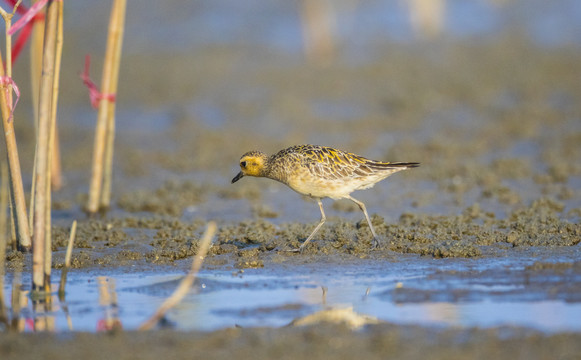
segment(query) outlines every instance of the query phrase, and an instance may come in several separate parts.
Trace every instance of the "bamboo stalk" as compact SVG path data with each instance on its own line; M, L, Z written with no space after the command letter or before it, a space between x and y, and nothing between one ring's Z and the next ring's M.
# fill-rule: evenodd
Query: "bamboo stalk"
M62 174L60 150L60 142L59 138L56 113L59 91L58 89L60 81L60 66L62 54L63 38L63 1L58 1L58 7L59 13L57 29L56 59L55 72L55 77L54 86L56 90L53 90L53 118L51 121L51 137L50 144L51 148L49 165L51 169L50 177L51 185L51 191L59 190L62 186ZM42 55L42 51L44 28L35 22L34 27L33 36L38 32L37 39L32 39L31 47L36 47L34 54L38 54ZM38 92L38 86L41 73L41 65L39 62L36 66L36 75L30 77L35 77L37 82L36 91ZM31 50L31 58L34 53ZM38 62L41 57L35 61ZM32 61L30 66L33 66Z
M52 88L52 98L49 135L48 144L49 148L48 157L46 192L45 227L45 257L44 264L45 286L50 286L50 281L52 261L51 213L52 195L52 183L53 163L56 131L57 113L57 107L59 91L60 69L62 53L63 37L63 1L57 1L56 4L58 12L56 41L55 48L55 55L54 74Z
M58 129L58 119L55 119L55 126L54 135L52 143L52 147L51 156L52 159L50 164L51 166L51 184L53 191L57 191L61 189L63 185L63 181L61 161L60 140ZM62 4L62 0L58 2Z
M0 94L0 110L2 114L6 148L7 152L9 172L11 200L12 216L15 231L18 241L18 248L22 251L30 251L31 247L31 241L30 232L28 226L28 217L26 211L26 206L19 158L13 123L13 119L10 118L12 105L12 85L5 82L0 86L6 95ZM8 33L11 24L11 19L13 14L9 14L0 7L0 13L4 19L6 24L6 74L0 53L0 76L12 78L11 37ZM20 2L20 0L14 8L14 12Z
M18 249L18 244L16 231L15 220L13 215L14 213L13 206L12 195L10 191L10 186L8 189L9 208L9 212L10 226L11 229L10 234L9 246L10 244L11 249L17 251Z
M109 119L115 110L114 102L105 97L99 102L92 167L92 177L90 183L89 198L86 210L90 213L96 213L99 209L102 197L104 169L105 154L109 141L112 148L112 136L107 140L108 131L114 131L114 126L110 125ZM126 4L126 0L114 0L111 13L108 34L108 38L101 84L101 91L103 95L107 96L115 93L117 89L117 82L120 57ZM107 156L112 158L112 149ZM110 182L108 186L110 190Z
M107 121L107 133L106 137L107 141L106 145L104 158L105 162L104 167L103 186L100 204L100 209L108 209L110 206L111 196L113 159L115 131L115 111L116 103L112 102L108 108ZM119 71L121 58L126 8L126 0L116 0L114 6L117 6L117 25L115 31L113 50L112 63L111 85L108 94L116 94L118 86Z
M8 167L5 161L0 161L0 237L0 241L4 241L4 247L0 247L0 255L1 255L4 254L3 252L8 244L7 221L6 211L8 207L9 196L8 177ZM0 272L2 271L3 267L1 264L3 264L4 259L0 256Z
M58 293L59 293L59 298L64 301L65 290L67 274L70 267L73 246L74 240L76 236L77 221L75 220L72 225L69 239L66 252L65 259L65 264L61 272L61 276Z
M0 241L0 323L8 324L8 315L4 300L4 286L5 264L7 240L7 233L6 229L7 221L7 216L6 212L8 205L8 169L5 161L1 161L0 166Z
M30 66L31 90L34 118L34 128L37 135L38 133L38 111L39 91L42 68L42 57L44 41L44 18L41 23L36 20L33 24L33 29L30 40ZM29 215L29 221L30 233L34 232L33 231L34 205L34 196L30 196ZM35 194L36 184L36 179L33 175L31 190L31 194ZM33 170L33 174L36 173L36 156L38 152L36 148L35 150ZM40 0L32 0L31 6L37 2Z
M47 187L50 183L47 175L49 171L48 164L49 142L53 84L55 73L55 62L56 40L58 17L58 1L49 0L47 8L43 57L43 63L39 97L39 114L37 142L36 170L35 174L36 186L34 195L35 199L34 215L33 250L33 291L40 291L45 290L47 285L50 284L50 279L44 279L44 274L46 219L47 200L46 195Z
M32 99L32 104L38 104L39 96L39 88L42 69L42 60L44 36L44 18L39 18L34 21L32 25L32 31L30 41L30 71ZM51 146L53 147L50 164L51 168L51 184L53 190L59 190L62 186L62 175L60 155L60 143L58 133L58 126ZM38 108L34 106L35 128L36 132L38 128ZM40 0L32 0L31 5L33 5ZM33 198L32 196L30 209L32 209ZM58 6L61 8L62 4Z
M154 327L165 314L172 308L178 304L189 291L194 282L197 274L201 268L204 259L210 247L211 241L217 229L215 222L212 221L208 223L205 233L200 241L198 249L198 254L194 257L190 271L182 280L172 295L166 299L153 315L139 327L139 330L149 330Z
M33 110L35 122L35 131L38 131L38 110L37 106L39 98L39 90L42 67L42 57L44 37L44 19L41 21L34 21L30 41L30 64L31 86L31 97L33 106ZM40 0L31 0L31 6L37 2Z

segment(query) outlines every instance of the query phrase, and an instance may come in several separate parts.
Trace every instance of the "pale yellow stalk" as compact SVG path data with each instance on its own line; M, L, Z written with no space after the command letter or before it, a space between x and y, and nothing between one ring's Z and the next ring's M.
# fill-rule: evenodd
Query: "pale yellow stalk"
M108 134L114 132L114 118L115 102L108 99L102 99L99 103L93 158L92 173L89 192L89 198L86 210L90 213L96 213L99 209L102 203L103 181L105 169L104 162L108 164L107 167L110 168L113 154L112 149L114 137ZM115 93L117 89L118 75L120 58L126 5L126 0L115 0L112 9L110 19L107 46L103 70L101 85L101 93L107 96ZM108 180L106 198L109 199L110 195L110 180ZM110 178L110 171L108 170L108 178ZM108 200L105 202L108 207L109 202Z
M55 74L55 58L58 16L58 2L50 0L47 6L42 71L39 99L39 115L37 139L37 148L35 180L36 186L34 195L35 199L34 217L33 248L33 291L45 290L51 280L44 277L44 273L46 221L47 199L47 188L50 184L49 173L49 152L50 124L54 78Z
M115 130L115 101L108 106L107 129L107 141L105 150L103 182L103 186L100 204L100 208L105 209L110 208L112 176L114 146ZM112 30L115 43L113 47L112 66L112 77L109 92L111 94L116 94L118 86L119 71L121 59L123 37L126 8L126 0L117 0L114 5L117 9L116 14L117 19L115 28Z
M20 164L17 146L13 125L14 121L10 119L12 104L12 85L4 82L0 87L0 109L2 117L8 161L11 199L12 216L14 227L18 242L18 247L23 251L30 251L31 247L31 241L30 232L28 226L28 217L26 211L26 206ZM11 36L7 34L11 24L11 19L13 15L0 8L0 15L4 18L6 25L6 74L4 71L4 66L0 53L0 76L12 77L11 40ZM13 11L18 7L20 0L16 5Z

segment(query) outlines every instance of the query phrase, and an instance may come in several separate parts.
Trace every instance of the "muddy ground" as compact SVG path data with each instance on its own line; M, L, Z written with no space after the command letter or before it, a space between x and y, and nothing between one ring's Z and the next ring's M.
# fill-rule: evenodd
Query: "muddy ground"
M0 349L5 359L36 359L41 352L44 359L76 359L80 357L89 359L120 358L158 359L170 356L174 358L209 357L219 359L231 359L234 353L238 359L293 359L303 356L315 359L350 359L362 356L371 359L395 358L400 359L417 359L421 358L440 359L577 359L581 348L578 334L562 334L547 336L525 330L505 328L487 330L429 329L418 327L383 325L370 326L364 333L354 333L348 328L321 325L307 328L287 328L274 331L270 329L229 329L208 333L190 333L159 331L154 333L74 334L65 336L45 335L26 335L6 334L0 337Z
M460 278L528 285L507 299L557 299L568 302L581 302L581 266L578 260L581 238L581 49L567 46L541 47L521 34L512 32L492 39L456 40L441 39L434 43L386 43L374 49L374 56L359 62L340 58L326 66L305 63L300 55L291 56L260 46L203 46L193 50L182 49L169 56L161 52L124 54L119 94L113 206L106 214L89 217L83 212L90 173L94 117L75 71L64 72L60 127L65 187L53 196L53 230L54 270L62 268L71 221L79 220L72 272L147 272L169 267L186 271L208 220L218 222L218 232L204 266L206 270L260 269L301 273L301 266L313 268L370 261L391 263L411 254L428 259L461 258L483 264L497 258L519 259L524 249L538 251L540 260L513 273L505 268L471 272L437 271L439 262L432 262L430 282ZM145 358L205 356L216 358L295 358L302 355L311 358L385 358L385 353L400 359L424 358L575 359L581 354L581 335L577 332L549 334L525 328L440 328L389 324L373 325L354 333L346 328L321 324L304 328L231 328L208 333L161 331L142 333L123 331L110 334L0 334L1 357L25 359L44 352L44 358L100 358L105 348L113 358ZM271 152L302 142L330 145L376 159L421 162L421 167L394 175L385 182L354 196L366 203L382 245L371 250L371 234L357 207L348 201L324 202L329 220L302 254L285 251L300 246L320 218L316 204L271 181L247 178L231 186L240 155L253 148ZM444 301L457 302L480 298L473 291L432 289L418 284L382 294L390 302ZM29 102L24 95L15 114L25 180L29 182L34 147ZM30 271L30 256L8 249L7 272ZM81 41L73 38L71 47L65 49L64 68L79 69ZM19 77L26 78L26 68L16 68Z

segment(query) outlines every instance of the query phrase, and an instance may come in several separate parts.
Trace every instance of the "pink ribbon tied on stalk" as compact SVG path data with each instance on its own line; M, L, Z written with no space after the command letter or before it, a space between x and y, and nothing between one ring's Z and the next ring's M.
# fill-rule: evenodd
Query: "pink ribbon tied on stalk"
M89 91L90 100L93 108L98 108L100 101L104 99L113 102L116 100L115 94L105 94L100 92L96 84L91 80L89 75L90 61L90 55L86 55L85 60L85 65L84 72L80 74L81 79Z
M8 32L9 35L12 35L23 27L27 25L37 14L46 4L49 0L40 0L30 7L22 17L11 26Z
M13 113L16 106L19 100L20 96L20 92L16 84L12 78L7 76L2 76L0 79L0 84L4 89L4 95L8 104L10 108L10 114L8 122L11 122L13 118ZM16 97L16 101L15 99L14 105L8 102L10 96L9 95L11 90L15 91Z
M11 36L22 29L12 50L12 57L13 61L16 61L29 38L35 21L43 21L45 17L43 13L39 13L49 0L40 0L34 4L30 9L21 4L19 6L16 11L20 14L23 14L22 17L13 24L7 32ZM7 3L14 7L18 0L6 0ZM63 1L61 0L53 0L56 1Z

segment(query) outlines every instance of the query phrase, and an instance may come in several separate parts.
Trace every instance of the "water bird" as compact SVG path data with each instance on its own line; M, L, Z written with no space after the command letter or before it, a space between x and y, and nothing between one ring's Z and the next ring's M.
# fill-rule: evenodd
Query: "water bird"
M330 198L335 200L344 198L353 201L363 212L373 236L373 247L379 247L379 241L367 212L364 203L354 198L350 195L353 191L371 188L378 182L399 171L420 166L418 162L385 162L368 159L362 156L325 146L313 145L296 145L282 150L270 156L263 152L254 150L244 153L240 159L240 172L232 179L231 183L235 183L245 176L264 177L281 182L300 194L308 196L316 200L319 206L321 214L321 220L312 232L299 248L294 250L301 252L325 222L326 218L321 198Z

